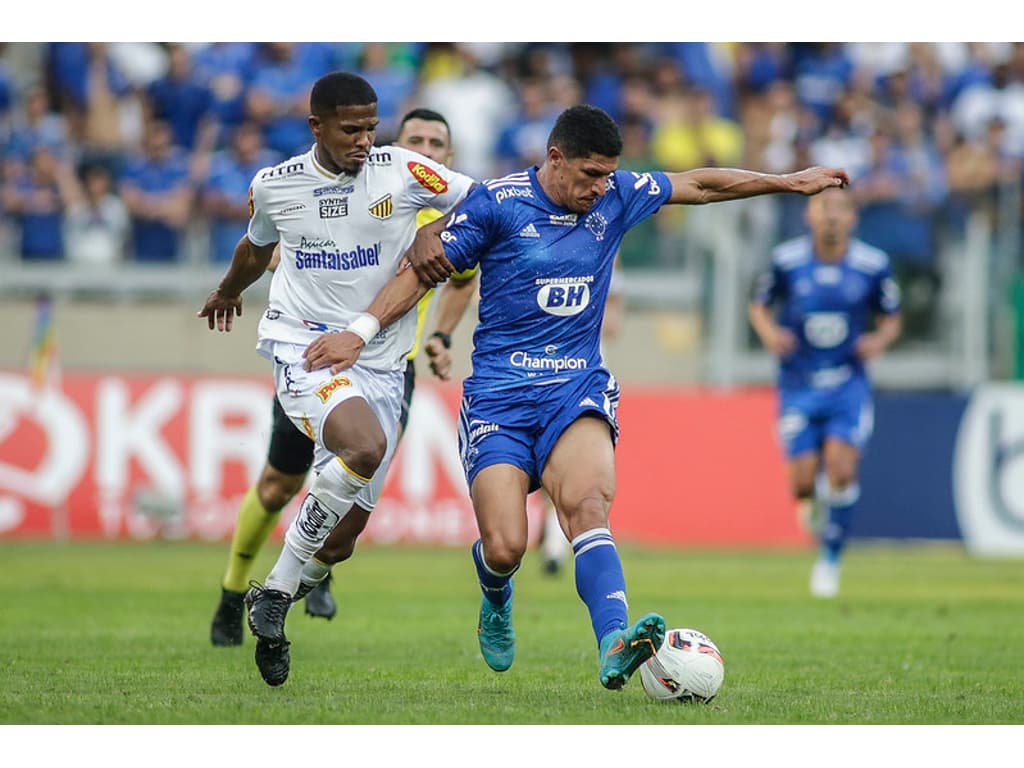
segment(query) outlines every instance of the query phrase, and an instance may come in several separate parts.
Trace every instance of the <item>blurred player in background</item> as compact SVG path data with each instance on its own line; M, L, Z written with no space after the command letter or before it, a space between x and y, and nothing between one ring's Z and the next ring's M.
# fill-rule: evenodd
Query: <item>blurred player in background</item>
M379 121L376 92L361 76L336 71L317 80L311 91L309 125L316 142L309 151L258 173L250 187L251 221L222 280L199 312L211 330L231 331L234 315L241 312L241 293L265 272L276 244L280 243L281 261L272 278L268 308L260 320L257 350L273 362L278 401L290 420L316 441L313 464L317 475L285 537L284 546L264 585L253 585L246 594L249 628L257 638L255 661L268 685L282 685L290 670L289 644L284 629L287 612L301 585L303 571L336 526L346 533L352 546L362 527L377 501L396 442L409 354L416 337L416 316L411 313L383 332L361 314L372 298L395 273L401 256L415 236L417 211L431 206L447 210L462 200L475 182L415 152L395 146L373 147ZM349 328L369 344L369 354L343 377L305 369L304 354L311 339Z
M281 512L302 487L313 461L314 442L290 421L275 396L273 403L272 429L267 460L255 485L249 489L240 507L219 602L211 623L210 636L214 646L238 646L243 642L243 599L248 587L252 563L276 526ZM305 593L305 610L308 615L330 619L336 614L336 604L330 590L330 567L352 555L354 539L347 528L356 527L356 520L367 520L369 513L357 506L350 514L349 526L331 534L322 550L312 558L304 571L297 599ZM440 292L435 313L435 330L423 347L429 358L431 367L439 377L447 379L451 366L451 333L463 315L476 290L476 269L455 276ZM439 113L423 109L415 109L404 115L395 144L416 151L449 168L454 156L448 122ZM423 328L434 292L430 290L417 305L416 341L408 356L402 412L398 430L399 441L406 427L415 381L414 359L419 351ZM435 209L422 209L417 216L417 227L432 222L442 214ZM280 253L279 245L274 251L268 270L276 270Z
M873 429L873 400L865 364L881 355L898 337L901 331L900 296L885 253L851 237L857 222L855 202L846 190L825 191L808 202L805 216L811 234L785 242L774 249L771 270L759 280L748 311L752 326L768 351L779 358L779 410L778 431L786 451L791 489L799 504L801 518L820 537L820 555L812 570L810 588L814 596L830 598L839 594L840 562L859 495L858 462Z
M495 672L509 669L515 657L515 633L512 625L513 579L527 547L527 495L542 486L553 500L573 547L577 593L587 608L598 647L601 685L618 690L664 640L665 620L652 612L629 625L625 576L608 521L615 490L618 384L602 363L600 331L616 253L625 232L667 204L702 204L776 192L814 193L849 181L844 170L814 168L783 176L732 169L703 168L682 173L635 173L617 169L623 141L617 124L602 110L581 104L563 111L549 136L544 164L481 184L444 224L421 229L409 254L413 267L397 274L368 307L366 323L386 327L412 307L429 286L446 279L457 269L481 266L481 295L470 377L465 380L459 431L460 451L481 536L471 549L482 593L477 635L484 660ZM371 349L357 333L323 334L308 347L306 358L310 369L346 370Z

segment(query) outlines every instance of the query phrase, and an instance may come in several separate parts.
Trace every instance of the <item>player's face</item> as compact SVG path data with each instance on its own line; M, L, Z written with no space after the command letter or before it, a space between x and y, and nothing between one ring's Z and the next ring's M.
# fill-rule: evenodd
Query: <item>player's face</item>
M584 158L566 159L557 148L552 148L549 160L552 164L557 195L556 202L577 213L587 213L607 191L608 178L618 167L618 158L594 154Z
M355 174L359 172L367 160L376 136L376 130L379 122L376 103L368 105L337 107L334 113L320 116L313 115L309 116L309 124L317 143L319 161L332 172Z
M848 192L838 189L826 190L811 198L806 209L806 219L815 238L825 245L831 248L844 245L857 223L857 216L854 203Z
M452 153L448 129L446 125L438 121L414 118L407 121L402 127L396 143L397 145L417 152L445 166L450 165Z

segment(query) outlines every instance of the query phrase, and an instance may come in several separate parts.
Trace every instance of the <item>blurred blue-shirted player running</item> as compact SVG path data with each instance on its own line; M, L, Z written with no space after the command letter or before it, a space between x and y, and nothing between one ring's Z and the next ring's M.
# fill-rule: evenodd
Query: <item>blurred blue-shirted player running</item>
M821 554L812 571L810 587L813 596L831 598L839 592L839 562L850 528L854 508L859 496L857 464L873 428L873 403L865 362L881 354L899 335L901 327L899 290L891 275L888 257L881 251L851 237L857 219L854 201L849 192L833 189L810 200L805 215L811 234L783 243L773 250L771 270L759 280L749 310L752 325L768 350L779 357L779 435L786 449L792 492L800 500L803 517L818 517L808 513L820 503L827 508L829 518L820 525ZM877 326L870 329L876 315Z
M542 486L549 493L573 549L577 592L587 607L599 648L601 685L621 689L634 671L661 645L666 627L662 616L651 612L629 625L625 577L607 519L615 490L614 444L618 434L618 384L601 360L600 343L602 317L618 247L625 232L667 203L698 204L784 191L812 194L849 181L842 170L815 168L782 177L732 169L700 169L682 173L635 173L616 170L623 143L617 125L603 110L583 105L563 111L551 132L545 164L481 184L444 224L422 229L409 255L413 265L385 286L352 331L322 336L306 349L307 366L340 370L352 365L377 323L384 327L403 314L429 286L458 270L480 265L479 324L474 333L473 374L465 380L459 427L460 449L481 536L471 548L483 595L477 628L482 655L493 671L506 671L513 662L516 642L512 625L513 577L527 548L526 495Z

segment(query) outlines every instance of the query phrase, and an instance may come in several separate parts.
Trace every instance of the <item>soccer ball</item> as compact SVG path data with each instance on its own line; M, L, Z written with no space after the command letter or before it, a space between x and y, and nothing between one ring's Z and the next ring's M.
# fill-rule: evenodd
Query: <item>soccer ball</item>
M664 642L657 652L640 667L640 675L643 688L648 696L659 701L699 702L708 703L718 694L724 679L724 664L720 651L714 642L702 632L687 627L666 631Z

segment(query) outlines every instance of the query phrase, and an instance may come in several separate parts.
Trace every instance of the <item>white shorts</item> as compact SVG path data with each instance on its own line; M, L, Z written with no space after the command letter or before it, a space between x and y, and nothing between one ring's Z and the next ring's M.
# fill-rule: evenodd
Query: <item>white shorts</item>
M381 493L386 473L397 443L397 428L402 408L404 389L404 372L372 369L356 364L350 369L332 376L329 368L308 372L304 369L302 355L306 346L276 341L272 347L275 380L278 399L285 413L294 424L315 442L313 469L319 473L334 456L323 444L323 426L330 412L342 402L355 397L363 398L377 418L387 438L387 451L371 482L356 496L356 504L368 511L372 511Z

